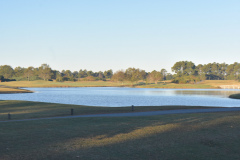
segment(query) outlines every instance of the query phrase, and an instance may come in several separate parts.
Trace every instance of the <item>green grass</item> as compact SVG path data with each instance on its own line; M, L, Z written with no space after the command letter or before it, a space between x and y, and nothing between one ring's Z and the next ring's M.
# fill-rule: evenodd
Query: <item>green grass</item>
M228 112L224 113L184 114L144 117L127 117L105 118L83 118L65 119L45 120L18 122L0 123L1 132L0 133L0 160L40 160L44 159L49 160L54 160L58 159L65 160L79 159L84 160L105 160L109 159L122 160L131 160L135 159L142 160L148 159L155 160L168 160L172 159L177 160L204 160L208 159L215 160L239 160L240 156L239 148L240 146L240 112Z
M19 101L11 100L13 101L3 100L5 101L0 101L0 119L1 121L8 120L8 113L12 114L11 115L11 119L14 120L24 119L41 118L50 117L65 116L69 116L71 112L71 109L74 109L74 115L98 114L113 113L121 113L132 112L131 110L131 106L127 107L96 107L92 106L72 105L61 104L51 103L36 102L24 101ZM202 108L206 108L207 107L195 106L139 106L135 107L135 112L153 111L162 110L186 109Z
M238 99L240 99L240 93L238 94L233 94L229 96L229 98Z

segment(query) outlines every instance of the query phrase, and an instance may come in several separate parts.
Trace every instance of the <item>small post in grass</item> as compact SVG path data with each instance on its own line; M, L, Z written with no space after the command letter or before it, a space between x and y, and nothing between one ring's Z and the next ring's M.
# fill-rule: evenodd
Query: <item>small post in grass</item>
M74 113L74 109L71 109L71 115L75 114Z
M8 119L11 120L11 115L12 114L8 113Z
M134 105L132 105L132 111L134 111Z

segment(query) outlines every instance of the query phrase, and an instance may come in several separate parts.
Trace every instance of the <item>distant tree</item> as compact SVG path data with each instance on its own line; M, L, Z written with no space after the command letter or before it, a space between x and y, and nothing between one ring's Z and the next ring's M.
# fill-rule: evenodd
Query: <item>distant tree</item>
M230 64L227 68L226 70L227 74L227 79L229 79L230 80L235 78L234 73L234 64Z
M206 75L203 70L203 66L204 65L200 64L196 67L197 76L198 74L199 78L201 81L206 79Z
M171 73L167 73L166 78L166 80L172 80L173 79L173 75Z
M113 77L113 72L110 68L110 70L104 71L104 74L105 78L111 79L112 75Z
M4 65L0 66L0 75L4 76L5 80L6 79L12 78L12 77L14 73L14 71L12 67L8 65Z
M87 70L80 70L78 73L78 77L81 78L87 77Z
M34 67L28 67L28 68L24 70L24 78L25 76L28 80L29 82L30 78L31 77L34 75Z
M23 77L24 75L25 68L23 68L19 66L18 68L17 66L14 70L14 77Z
M79 72L75 71L73 72L72 73L72 74L74 78L78 78L78 73Z
M166 80L167 70L165 69L161 69L161 71L160 71L162 75L162 79L165 80Z
M62 76L59 71L59 74L56 75L56 81L59 82L63 82L64 81Z
M133 83L137 81L142 80L145 78L146 78L146 72L144 70L132 68L129 68L125 71L126 79L132 82Z
M148 78L147 76L148 81L153 82L155 82L156 85L158 81L163 79L163 77L162 73L155 70L151 72L148 76Z
M177 75L181 77L182 76L194 75L196 74L195 65L193 62L189 61L178 61L180 62L176 62L172 68L172 71L176 73Z
M39 77L43 79L44 81L50 79L52 74L52 71L49 65L47 64L43 64L39 67L38 72Z
M236 63L234 66L235 79L238 80L240 80L240 63Z
M91 71L87 71L87 76L94 76L94 72L90 70Z
M4 76L0 75L0 82L4 81Z
M51 80L52 79L56 79L57 77L57 75L62 74L57 70L52 70Z
M176 73L174 76L173 81L173 82L178 83L188 83L190 78L188 77L195 77L197 76L197 72L196 67L194 63L190 61L178 61L180 62L176 62L172 68L172 71Z
M125 74L123 70L119 70L115 72L111 78L111 80L115 81L122 82L126 79Z
M228 65L225 63L221 63L220 65L219 63L220 73L221 77L222 75L222 79L226 79L227 72L226 71Z
M105 79L104 73L101 71L99 71L98 74L98 78L102 80L104 77Z

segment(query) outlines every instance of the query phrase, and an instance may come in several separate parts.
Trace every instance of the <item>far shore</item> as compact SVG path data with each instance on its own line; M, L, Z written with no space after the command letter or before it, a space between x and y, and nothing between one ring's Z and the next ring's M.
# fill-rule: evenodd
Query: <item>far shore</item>
M49 81L38 80L36 81L19 81L1 82L0 85L0 94L4 94L23 93L32 93L34 92L26 89L21 89L24 88L54 88L87 87L123 87L144 88L152 88L173 89L221 89L223 85L224 86L236 86L240 87L240 82L232 80L207 80L194 84L180 84L172 83L169 81L159 81L157 84L153 83L137 82L133 83L125 81L126 82L114 82L109 80L107 81L78 81L74 82L68 81L63 82ZM238 96L231 96L231 98L236 98L240 96Z

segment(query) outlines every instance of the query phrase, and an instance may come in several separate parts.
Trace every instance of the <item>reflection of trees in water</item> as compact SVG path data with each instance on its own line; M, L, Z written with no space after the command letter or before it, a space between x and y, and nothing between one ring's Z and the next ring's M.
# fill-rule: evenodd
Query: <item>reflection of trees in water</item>
M170 89L170 90L153 91L146 91L151 95L166 95L171 96L182 95L205 96L215 96L228 97L229 95L239 93L240 91L232 90L174 90Z
M219 95L224 97L228 97L229 95L239 93L239 91L224 90L223 92L223 90L215 91L207 90L209 91L205 91L189 90L176 90L174 91L176 95L204 95L215 96L219 96Z

